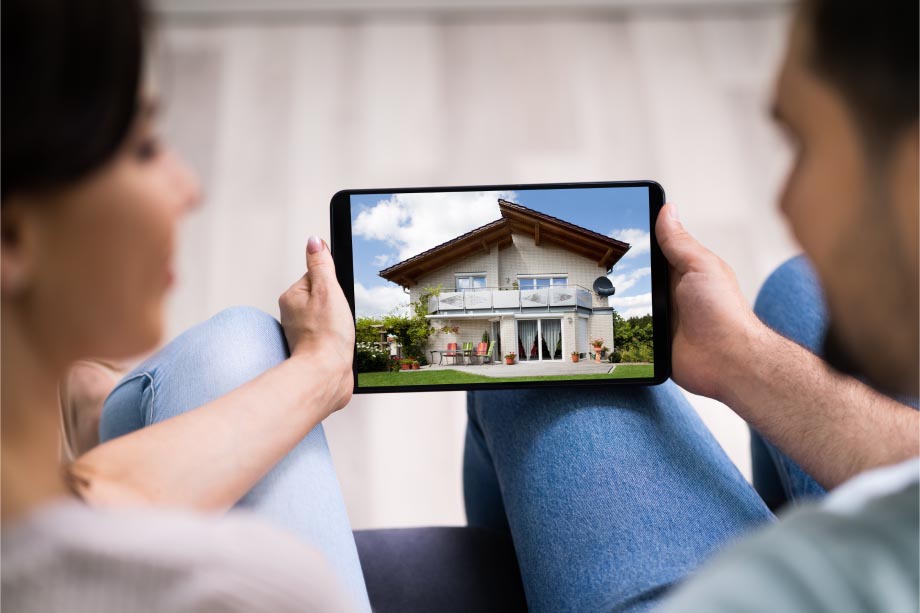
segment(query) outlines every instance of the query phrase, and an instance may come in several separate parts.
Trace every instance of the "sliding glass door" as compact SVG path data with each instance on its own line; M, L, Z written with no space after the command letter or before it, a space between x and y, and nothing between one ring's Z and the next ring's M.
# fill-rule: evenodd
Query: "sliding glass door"
M539 359L538 345L537 342L539 338L537 320L517 320L519 352L519 361L526 361Z
M522 319L517 321L518 343L519 361L562 360L562 334L561 319Z
M550 360L555 359L561 359L561 319L544 319L540 321L540 330L542 339L541 348L541 358Z

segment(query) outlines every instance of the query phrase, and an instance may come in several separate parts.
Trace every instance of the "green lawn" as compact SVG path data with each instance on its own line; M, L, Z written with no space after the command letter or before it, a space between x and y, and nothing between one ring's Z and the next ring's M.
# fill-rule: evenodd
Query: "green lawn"
M612 373L573 375L561 375L518 377L490 377L451 370L425 370L413 372L394 372L360 373L358 377L359 386L366 387L451 384L517 382L585 379L650 378L654 376L654 366L650 364L625 364L617 366Z

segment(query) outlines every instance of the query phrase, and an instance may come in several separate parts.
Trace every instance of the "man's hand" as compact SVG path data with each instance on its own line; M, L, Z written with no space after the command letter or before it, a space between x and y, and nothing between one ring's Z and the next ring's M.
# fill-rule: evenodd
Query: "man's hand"
M852 378L837 373L809 351L777 334L760 322L739 291L733 272L727 265L688 234L677 219L673 205L664 206L655 225L659 243L671 266L672 332L672 364L674 380L689 391L721 400L828 489L867 469L890 464L918 455L918 412L884 396Z
M693 238L678 221L674 204L663 206L656 223L656 235L662 250L670 264L672 335L672 367L674 380L687 390L713 398L722 399L721 385L726 381L728 372L737 370L738 360L753 359L747 350L753 338L767 330L757 318L741 293L733 271L727 264Z
M351 398L353 387L352 363L354 350L355 330L350 308L337 280L331 255L323 240L312 236L307 245L307 272L279 297L280 317L292 358L303 356L315 368L322 367L336 384L332 410L337 410L345 406Z

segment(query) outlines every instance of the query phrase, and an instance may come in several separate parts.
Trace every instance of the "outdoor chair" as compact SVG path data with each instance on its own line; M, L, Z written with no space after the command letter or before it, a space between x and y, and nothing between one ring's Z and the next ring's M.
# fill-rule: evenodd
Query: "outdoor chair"
M490 363L494 363L493 358L493 353L495 345L495 340L488 343L484 342L479 343L476 350L472 355L472 357L480 358L480 364L485 364L487 359Z
M439 365L443 360L445 358L454 358L456 364L458 359L462 361L463 357L463 353L458 349L458 343L455 342L447 344L447 350L441 351L441 360L439 360Z
M471 363L472 363L473 346L473 342L464 342L462 346L462 353L465 358Z

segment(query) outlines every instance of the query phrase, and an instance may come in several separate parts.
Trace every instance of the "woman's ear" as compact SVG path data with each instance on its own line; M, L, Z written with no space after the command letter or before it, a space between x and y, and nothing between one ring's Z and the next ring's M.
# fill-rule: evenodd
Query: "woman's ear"
M5 300L14 299L21 295L28 289L35 265L34 261L37 254L37 216L29 210L37 204L27 202L16 196L4 197L0 213L0 295Z

